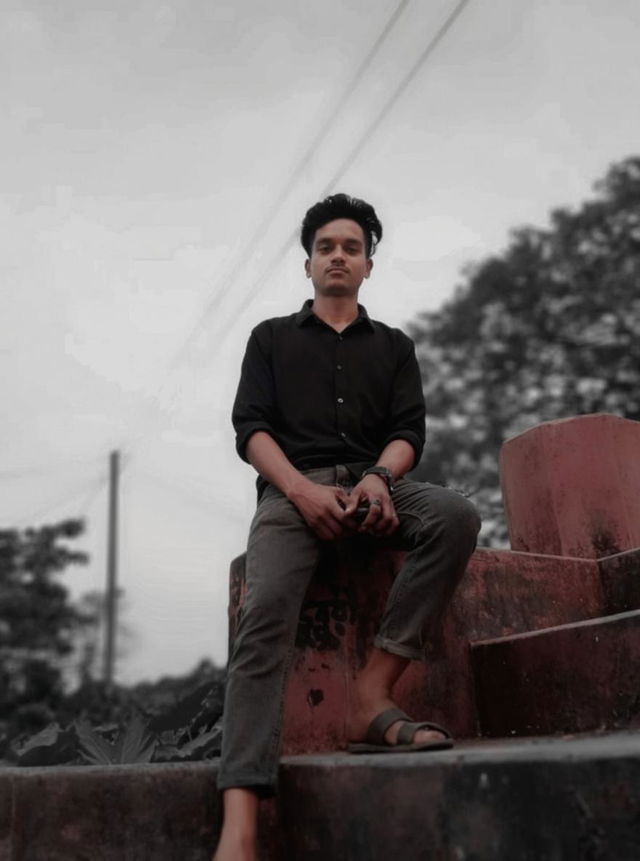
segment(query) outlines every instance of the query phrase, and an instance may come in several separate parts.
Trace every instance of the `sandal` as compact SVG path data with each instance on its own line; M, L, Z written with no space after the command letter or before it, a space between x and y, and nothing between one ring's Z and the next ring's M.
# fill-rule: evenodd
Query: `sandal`
M453 745L453 739L451 735L445 728L431 721L414 722L403 712L397 708L391 708L380 713L372 720L367 730L365 741L361 743L351 743L348 747L349 752L354 754L367 753L401 753L450 749ZM444 738L418 743L413 743L416 732L421 729L432 729L444 734ZM384 736L389 727L399 719L405 722L399 730L396 744L390 744L385 741Z

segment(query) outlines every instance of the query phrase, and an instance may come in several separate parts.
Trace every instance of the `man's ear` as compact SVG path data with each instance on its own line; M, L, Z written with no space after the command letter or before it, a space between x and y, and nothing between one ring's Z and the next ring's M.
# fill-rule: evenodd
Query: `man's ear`
M369 258L366 265L364 277L368 278L370 274L373 267L373 259Z
M306 259L304 265L306 275L309 279L311 277L310 264L310 259Z

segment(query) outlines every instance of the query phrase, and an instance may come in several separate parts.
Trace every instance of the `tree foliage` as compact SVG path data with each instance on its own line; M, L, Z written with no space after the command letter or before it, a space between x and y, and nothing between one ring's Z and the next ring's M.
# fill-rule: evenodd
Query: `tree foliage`
M35 734L18 730L0 745L0 756L4 756L4 762L25 766L93 763L100 764L188 761L207 759L218 754L220 749L225 671L203 658L190 674L180 677L163 677L154 682L143 682L129 688L88 679L57 704L55 720Z
M468 268L452 300L436 312L422 314L411 328L423 374L430 433L424 458L415 473L420 477L468 491L478 506L485 522L481 542L497 545L505 542L506 532L500 494L497 462L500 446L508 438L545 420L603 411L640 420L640 157L634 157L613 165L596 187L594 196L575 211L562 208L551 213L549 228L525 227L515 230L505 251Z
M70 601L68 590L56 577L71 564L85 564L88 556L67 544L82 535L83 523L78 520L68 520L55 525L22 530L0 530L0 722L38 727L46 723L64 692L64 662L73 651L78 631L95 623L95 617L77 607Z
M86 564L87 556L69 544L83 533L83 522L71 520L52 526L23 530L0 530L0 764L41 765L88 762L111 762L184 761L208 758L218 753L225 673L204 658L190 673L181 677L166 677L129 688L118 685L107 685L97 678L100 620L104 613L104 595L89 591L75 604L57 577L71 564ZM120 635L130 636L126 627L119 626Z

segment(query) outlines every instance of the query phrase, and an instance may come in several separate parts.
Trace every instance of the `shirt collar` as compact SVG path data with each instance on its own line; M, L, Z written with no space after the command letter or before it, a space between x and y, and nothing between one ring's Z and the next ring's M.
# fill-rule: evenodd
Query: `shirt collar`
M295 319L296 325L301 327L314 321L321 322L316 316L312 309L313 299L307 299L304 303L300 311L296 314ZM358 303L358 317L349 326L354 326L360 324L364 324L373 331L373 324L364 306Z

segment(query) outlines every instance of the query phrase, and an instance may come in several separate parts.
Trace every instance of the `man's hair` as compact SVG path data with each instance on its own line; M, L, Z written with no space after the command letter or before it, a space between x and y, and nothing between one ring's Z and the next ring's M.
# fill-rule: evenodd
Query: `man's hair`
M341 193L330 196L317 203L307 211L302 223L300 237L301 243L308 255L311 256L314 237L317 230L331 221L342 218L353 220L360 225L363 231L365 240L367 258L371 257L382 237L382 226L373 207L363 200Z

